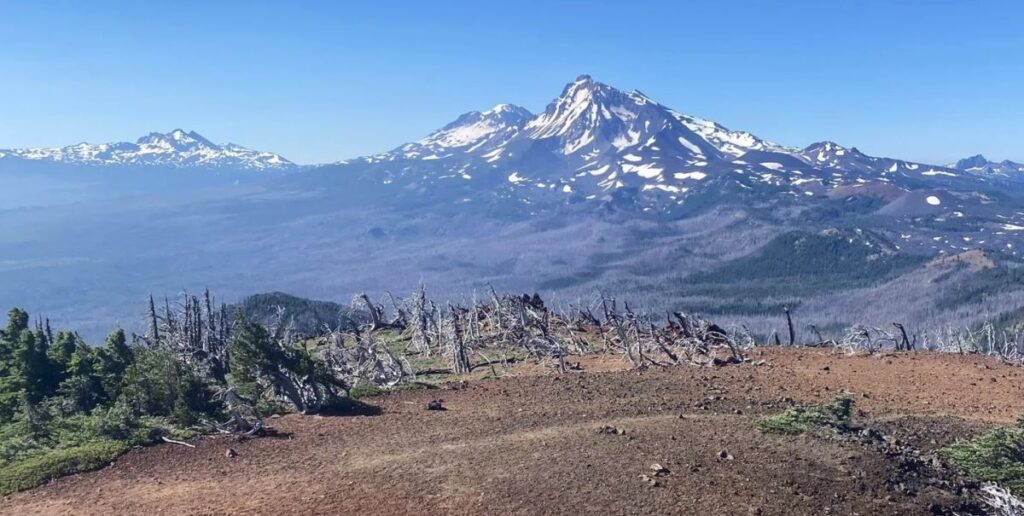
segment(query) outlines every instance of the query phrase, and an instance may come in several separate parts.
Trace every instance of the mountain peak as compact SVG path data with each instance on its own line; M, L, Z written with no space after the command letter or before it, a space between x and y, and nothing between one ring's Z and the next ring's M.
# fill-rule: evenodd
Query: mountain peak
M816 142L809 145L805 148L805 151L817 151L821 150L827 152L843 151L847 150L846 148L833 141L827 140Z
M534 115L522 107L510 104L499 104L486 111L474 111L463 114L454 121L416 143L402 147L405 157L428 159L454 148L465 148L469 150L477 150L491 141L497 140L515 133ZM429 152L424 155L424 148Z
M533 117L533 114L525 108L512 104L502 103L496 105L490 109L481 113L482 117L486 118L491 117L496 117L508 122L519 122Z
M496 113L513 112L526 109L521 107L510 104L504 103L499 103L484 113Z
M977 154L957 161L953 168L961 170L966 170L974 168L983 168L991 162L981 154Z
M1016 175L1024 172L1024 164L1017 163L1009 160L1004 160L998 163L989 160L980 154L977 154L958 161L949 167L962 171L988 174L1005 175Z
M564 135L571 132L582 132L588 130L579 124L589 127L597 125L602 117L609 118L612 107L628 110L627 106L638 103L619 90L594 80L588 75L582 75L573 82L566 85L561 94L548 105L544 112L526 125L536 139Z
M195 146L207 147L216 149L220 147L194 131L187 131L177 128L167 133L153 132L137 140L137 145L170 145L176 148L185 148Z

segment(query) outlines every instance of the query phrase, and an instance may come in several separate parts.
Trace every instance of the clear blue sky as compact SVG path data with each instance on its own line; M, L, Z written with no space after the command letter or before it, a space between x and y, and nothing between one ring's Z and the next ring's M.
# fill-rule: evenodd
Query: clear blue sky
M639 89L668 106L785 144L802 145L828 138L873 154L941 163L980 151L991 159L1024 160L1024 8L1019 1L731 1L727 2L467 1L274 2L22 1L0 0L0 148L127 140L155 130L193 129L213 140L275 151L299 163L332 161L386 150L423 136L464 112L508 101L538 112L581 72L623 89Z

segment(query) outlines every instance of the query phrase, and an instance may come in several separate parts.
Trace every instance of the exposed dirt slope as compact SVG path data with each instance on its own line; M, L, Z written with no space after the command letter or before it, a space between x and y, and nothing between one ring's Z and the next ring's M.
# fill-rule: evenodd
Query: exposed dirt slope
M892 458L858 443L807 437L763 436L755 428L758 417L783 410L791 401L826 401L844 390L855 394L857 420L927 451L996 423L1009 423L1024 411L1024 371L982 358L921 353L853 358L828 351L775 349L758 352L768 363L711 369L684 367L644 371L607 371L626 366L617 358L584 359L584 371L561 376L530 365L517 369L518 376L489 381L471 381L466 389L401 392L371 400L381 406L381 414L349 417L285 416L271 423L288 436L237 443L227 438L201 439L196 449L167 445L132 451L104 470L66 478L1 501L0 512L7 514L227 514L536 514L598 512L604 514L919 514L956 503L955 495L925 482L906 478ZM640 479L656 462L671 471L654 488ZM427 401L442 397L447 411L424 411ZM624 434L598 432L605 425L625 430ZM237 457L226 458L227 447L237 450Z

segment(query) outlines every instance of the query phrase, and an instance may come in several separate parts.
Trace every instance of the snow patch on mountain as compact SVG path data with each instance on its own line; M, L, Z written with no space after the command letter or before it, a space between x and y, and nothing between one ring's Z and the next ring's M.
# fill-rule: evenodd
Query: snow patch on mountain
M472 112L462 115L455 121L409 147L409 151L419 147L433 150L464 149L467 153L476 150L490 141L507 139L516 133L522 126L525 121L532 118L532 114L524 108L507 104L500 104L491 109L483 112Z

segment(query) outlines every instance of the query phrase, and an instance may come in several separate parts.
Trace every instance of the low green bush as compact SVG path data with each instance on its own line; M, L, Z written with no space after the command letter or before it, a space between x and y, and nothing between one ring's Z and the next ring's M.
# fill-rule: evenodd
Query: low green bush
M758 423L758 427L762 432L772 434L797 435L807 433L824 432L840 433L849 430L851 423L853 400L846 396L839 396L826 405L812 406L796 406L788 409L782 413L761 419Z
M1009 490L1016 496L1024 496L1024 417L1021 417L1016 426L996 428L972 439L959 441L941 450L940 454L975 479L986 482L993 482Z
M106 440L94 442L71 448L56 450L5 466L0 471L0 496L37 486L64 475L93 470L105 466L130 448L126 442Z
M375 384L365 383L360 383L350 389L349 396L354 400L358 400L382 394L386 391Z

